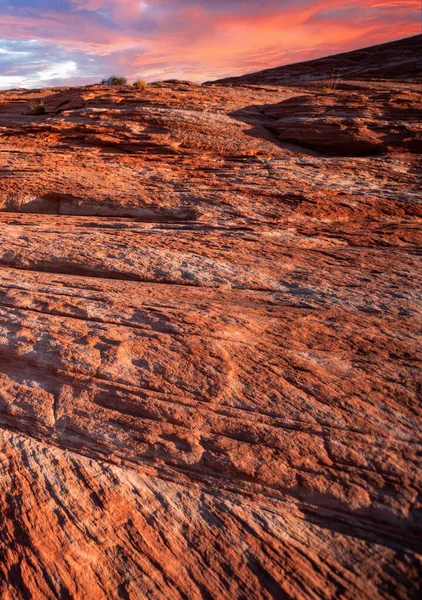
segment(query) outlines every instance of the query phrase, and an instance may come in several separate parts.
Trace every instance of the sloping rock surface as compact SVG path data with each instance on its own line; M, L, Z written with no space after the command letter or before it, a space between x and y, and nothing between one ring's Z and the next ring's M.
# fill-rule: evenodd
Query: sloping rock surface
M178 81L143 91L95 86L77 89L5 92L0 97L0 595L6 600L86 598L417 598L421 573L420 438L420 163L415 122L421 106L419 89L356 89L351 97L336 89L312 95L306 90L199 87ZM29 102L43 94L46 115L34 115ZM333 119L333 135L320 121Z
M422 80L422 34L392 42L295 64L278 67L238 77L231 77L220 80L221 83L235 85L253 84L260 85L302 85L311 81L326 80L333 80L337 82L344 80L368 81L372 83L377 80L408 80L413 82Z
M263 113L271 119L266 126L276 134L280 140L293 143L329 154L340 156L357 156L401 151L422 154L422 95L416 90L395 91L367 90L365 92L339 91L316 93L295 97L263 109Z

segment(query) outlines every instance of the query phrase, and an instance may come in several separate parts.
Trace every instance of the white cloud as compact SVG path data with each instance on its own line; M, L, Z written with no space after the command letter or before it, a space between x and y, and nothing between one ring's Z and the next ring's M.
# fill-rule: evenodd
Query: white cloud
M35 78L39 81L43 82L58 79L65 79L76 75L78 70L76 62L72 61L67 61L63 62L54 63L43 69L39 71L35 74Z
M23 56L30 56L30 52L18 51L14 50L3 47L0 46L0 54L7 55L12 56L10 57Z
M25 87L23 83L23 78L19 76L1 76L0 74L0 89L9 89L16 88Z
M0 89L21 88L30 88L46 86L47 87L61 84L70 78L78 76L78 66L76 62L71 60L66 60L48 63L44 60L42 66L39 61L35 61L33 55L26 63L26 71L19 74L13 73L4 75L0 75ZM11 52L6 51L2 53L2 48L0 48L0 56L6 56L9 54L17 55L16 51ZM30 66L32 62L34 64L32 71ZM30 53L21 52L30 56Z

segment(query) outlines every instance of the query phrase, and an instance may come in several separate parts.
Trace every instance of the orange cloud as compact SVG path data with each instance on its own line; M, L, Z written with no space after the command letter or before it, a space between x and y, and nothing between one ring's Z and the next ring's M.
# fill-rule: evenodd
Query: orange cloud
M86 76L86 61L91 61L92 72L98 73L96 79L116 70L129 77L143 76L147 78L180 77L198 80L241 73L312 58L420 33L419 0L268 0L264 2L244 2L239 0L93 0L22 0L22 4L27 4L26 9L0 4L0 37L15 40L38 40L73 55L80 78Z

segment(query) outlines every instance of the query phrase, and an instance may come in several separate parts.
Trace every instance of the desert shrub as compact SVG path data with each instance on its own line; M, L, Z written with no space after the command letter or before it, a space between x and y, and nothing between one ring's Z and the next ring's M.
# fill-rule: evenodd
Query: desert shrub
M38 115L42 115L45 114L45 107L43 98L39 98L31 101L30 102L30 108L33 113Z
M147 87L148 85L145 80L139 79L133 83L133 86L138 89L141 90L145 90Z
M161 88L165 86L163 85L165 85L163 81L158 81L154 83L155 86Z
M337 71L339 72L334 72L330 75L324 75L320 78L310 81L308 85L310 89L320 90L325 91L334 91L338 88L341 81L341 71Z
M127 84L127 80L125 77L121 76L112 75L112 76L106 79L103 79L101 82L102 85L121 86L126 86Z
M329 79L327 83L327 89L331 91L335 90L338 88L339 84L341 81L341 71L336 72L338 73L333 73L331 77Z

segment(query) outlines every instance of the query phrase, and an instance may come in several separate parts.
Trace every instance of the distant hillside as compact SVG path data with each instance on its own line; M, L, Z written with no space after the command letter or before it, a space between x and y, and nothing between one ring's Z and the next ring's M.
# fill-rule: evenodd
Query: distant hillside
M237 85L247 84L264 85L290 85L334 77L346 80L382 80L386 79L422 81L422 35L419 35L392 42L310 61L270 69L238 77L221 79L217 83Z

